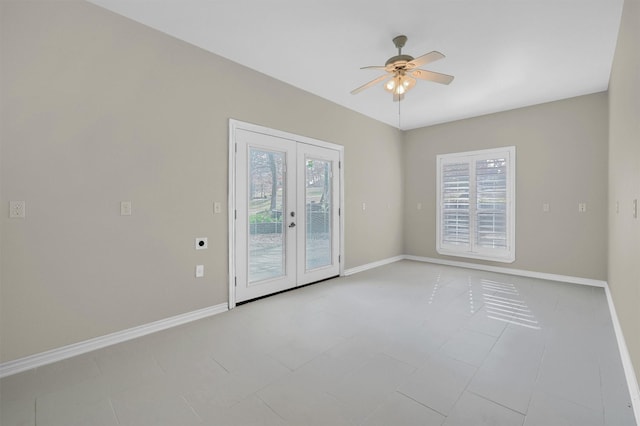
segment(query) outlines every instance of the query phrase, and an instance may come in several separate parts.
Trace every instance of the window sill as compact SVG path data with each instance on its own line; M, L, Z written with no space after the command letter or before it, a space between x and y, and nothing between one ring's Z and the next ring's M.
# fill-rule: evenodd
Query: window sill
M514 253L509 253L505 256L495 256L477 253L455 251L437 248L437 252L441 255L458 257L478 260L482 260L495 262L508 263L512 263L515 261L515 257Z

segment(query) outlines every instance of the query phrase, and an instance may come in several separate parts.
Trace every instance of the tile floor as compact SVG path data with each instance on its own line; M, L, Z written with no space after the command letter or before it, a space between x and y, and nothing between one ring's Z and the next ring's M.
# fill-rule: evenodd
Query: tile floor
M633 414L603 289L405 261L365 272L321 283L253 302L219 315L2 379L0 383L1 425L50 425L157 425L368 425L508 425L543 426L635 425Z

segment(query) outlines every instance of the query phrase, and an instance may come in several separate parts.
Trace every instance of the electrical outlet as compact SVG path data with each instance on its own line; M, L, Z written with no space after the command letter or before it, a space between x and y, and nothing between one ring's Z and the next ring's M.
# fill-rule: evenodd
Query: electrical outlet
M550 211L550 207L549 203L543 203L543 212L548 212Z
M586 212L587 210L587 204L585 203L579 203L578 207L578 211L582 213Z
M220 202L214 202L214 213L217 214L221 213L222 209L221 204Z
M362 205L362 210L365 211L366 209L366 203L363 202Z
M25 201L10 201L10 208L9 217L12 218L25 218L26 214L26 205Z

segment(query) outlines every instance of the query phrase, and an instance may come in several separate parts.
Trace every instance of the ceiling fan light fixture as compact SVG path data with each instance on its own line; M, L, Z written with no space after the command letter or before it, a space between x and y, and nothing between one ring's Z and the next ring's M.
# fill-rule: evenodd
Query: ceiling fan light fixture
M396 75L384 85L385 90L395 95L402 95L408 91L415 86L416 82L415 78L410 77L405 75Z
M395 79L390 79L385 85L385 89L390 92L393 92L395 87L396 87L396 83Z
M412 77L406 76L403 79L402 83L405 88L405 91L407 91L413 88L416 84L416 79Z

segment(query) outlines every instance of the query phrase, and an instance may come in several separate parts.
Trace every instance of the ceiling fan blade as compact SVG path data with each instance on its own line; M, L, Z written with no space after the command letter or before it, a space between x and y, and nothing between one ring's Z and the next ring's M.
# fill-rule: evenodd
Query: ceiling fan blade
M444 74L425 70L418 69L412 71L411 74L413 77L438 83L447 85L453 81L454 76Z
M362 69L373 69L382 70L386 70L386 67L384 66L367 66L359 68Z
M441 59L445 58L445 55L437 51L433 51L418 57L407 63L407 68L416 68Z
M353 95L357 94L366 89L382 81L387 78L391 77L390 75L386 74L384 74L373 80L351 91L352 96Z

